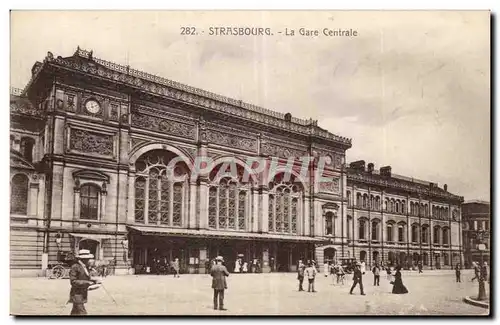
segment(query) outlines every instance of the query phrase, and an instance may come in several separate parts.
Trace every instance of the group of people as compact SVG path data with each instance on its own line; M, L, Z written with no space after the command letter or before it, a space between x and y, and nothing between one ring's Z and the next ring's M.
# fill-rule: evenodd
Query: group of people
M308 292L316 292L314 286L315 279L318 272L315 260L308 260L306 264L301 260L298 261L297 278L299 282L299 287L298 291L304 291L303 284L304 279L307 278L308 282ZM329 262L324 264L324 276L332 275L334 284L344 283L346 273L343 266L339 263L331 263ZM390 268L386 268L387 274L388 274L387 278L393 286L392 293L395 294L404 294L409 292L402 282L401 266L395 267L394 281L392 278L392 273ZM358 262L354 265L353 272L353 283L350 290L350 294L353 294L353 290L359 285L361 295L365 295L363 284L363 276L366 272L366 265L362 262ZM374 278L373 286L380 286L380 277L383 267L376 263L372 270Z
M176 258L172 261L167 261L169 260L165 257L160 257L156 258L153 258L153 270L151 270L151 273L155 273L158 275L163 275L170 274L170 273L174 275L174 277L180 277L180 262L178 258ZM146 273L150 273L147 270Z
M252 261L248 262L239 257L235 262L235 266L233 272L236 273L260 273L261 271L260 261L258 259L254 258Z

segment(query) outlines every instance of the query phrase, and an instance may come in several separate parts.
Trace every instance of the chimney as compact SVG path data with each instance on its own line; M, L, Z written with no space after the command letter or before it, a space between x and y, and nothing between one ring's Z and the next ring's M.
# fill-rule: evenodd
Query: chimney
M391 177L391 166L385 166L380 168L380 175L388 177Z
M363 160L358 160L360 161L351 162L350 164L350 168L355 170L358 171L365 171L365 161Z
M372 163L370 163L367 165L368 169L368 173L372 174L374 170L374 164Z
M447 184L444 184L444 191L448 192L447 191L448 187L447 189Z

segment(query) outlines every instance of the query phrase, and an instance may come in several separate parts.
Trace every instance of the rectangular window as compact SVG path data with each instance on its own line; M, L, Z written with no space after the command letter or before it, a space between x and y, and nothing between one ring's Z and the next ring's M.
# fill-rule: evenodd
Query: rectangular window
M377 223L373 222L372 225L372 232L371 234L372 240L378 240L378 227Z
M392 230L392 226L388 225L390 226L387 226L387 241L391 242L393 241Z
M487 221L485 221L485 230L489 230L489 222Z
M403 242L404 240L404 228L401 226L399 226L398 229L398 240L399 242Z
M433 240L434 244L439 244L439 230L438 228L434 228Z
M360 240L364 240L365 238L365 221L361 220L360 222L359 220L359 238Z
M347 239L350 239L351 235L350 237L351 221L351 219L349 218L347 218L347 229L346 236L347 234Z

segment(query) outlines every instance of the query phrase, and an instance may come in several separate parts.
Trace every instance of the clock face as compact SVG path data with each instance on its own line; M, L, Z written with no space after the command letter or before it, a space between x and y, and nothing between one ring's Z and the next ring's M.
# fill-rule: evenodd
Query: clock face
M92 114L97 114L100 110L100 106L98 102L94 100L90 100L86 102L85 107L88 112Z

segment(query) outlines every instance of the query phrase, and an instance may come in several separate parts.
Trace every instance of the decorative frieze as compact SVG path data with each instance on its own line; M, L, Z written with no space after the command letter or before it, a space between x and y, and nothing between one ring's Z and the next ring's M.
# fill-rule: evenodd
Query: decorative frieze
M340 184L339 179L334 177L330 180L326 181L323 181L319 183L319 188L320 192L324 192L339 193L340 191Z
M261 144L261 152L262 154L271 156L284 158L295 157L295 158L300 157L306 155L306 152L291 148L286 147L272 143L271 143L266 142Z
M69 146L71 150L73 150L84 153L93 153L108 156L112 156L114 152L114 137L111 135L98 133L80 129L71 129L70 136Z
M191 139L195 139L195 126L179 122L173 120L169 120L149 115L133 112L132 115L132 125L138 127L161 132L177 136Z
M51 62L87 73L101 76L116 81L127 83L139 88L143 91L172 98L196 105L252 120L295 132L324 138L335 141L345 146L351 147L351 139L340 137L318 127L317 121L292 118L291 122L284 120L284 114L246 103L196 88L181 84L177 82L143 72L93 57L89 51L78 49L75 55L85 58L89 60L78 60L64 59L60 57L55 58L50 51L44 62Z
M234 148L240 149L248 151L256 151L257 142L256 139L251 139L243 137L214 130L206 130L206 140L207 142L229 147Z

